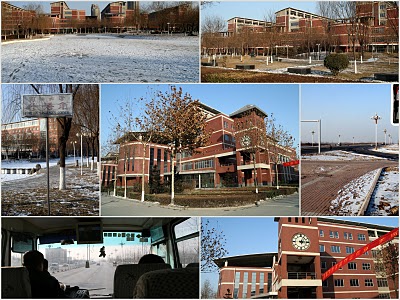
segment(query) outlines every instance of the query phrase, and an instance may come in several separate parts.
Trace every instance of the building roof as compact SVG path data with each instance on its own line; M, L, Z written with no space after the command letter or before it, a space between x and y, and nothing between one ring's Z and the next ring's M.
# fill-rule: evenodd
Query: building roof
M205 104L199 101L199 103L198 101L200 107L212 113L216 114L220 114L221 112L213 108L212 107Z
M227 20L228 21L235 19L241 19L255 21L259 22L272 23L264 20L262 20L249 18L241 17L233 17Z
M256 112L257 113L262 116L265 117L267 116L267 113L266 113L261 109L255 105L247 105L230 114L229 117L239 117L246 113L247 112L251 112L249 111L255 110Z
M286 8L276 11L275 14L279 14L278 13L289 9L292 10L303 13L311 15L319 18L326 19L331 19L320 15L319 15L312 13L302 10L290 7L286 7Z
M273 260L274 255L277 259L278 253L274 252L273 253L269 253L253 254L233 256L220 258L214 260L215 264L220 268L224 267L227 260L227 266L246 267L257 267L261 268L264 267L268 267L272 268Z

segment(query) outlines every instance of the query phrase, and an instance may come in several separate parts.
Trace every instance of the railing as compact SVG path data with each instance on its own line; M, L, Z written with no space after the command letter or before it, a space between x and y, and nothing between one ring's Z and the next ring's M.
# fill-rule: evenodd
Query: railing
M288 272L288 279L305 279L309 280L312 279L316 279L316 277L315 273L307 272Z

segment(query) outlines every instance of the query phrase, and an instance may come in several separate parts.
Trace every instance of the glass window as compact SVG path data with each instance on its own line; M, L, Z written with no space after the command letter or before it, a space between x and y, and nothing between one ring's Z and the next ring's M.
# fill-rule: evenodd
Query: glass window
M348 264L348 269L351 270L356 270L357 268L357 267L356 263L352 262L351 262L349 263Z
M341 252L340 247L341 246L332 245L331 248L331 252L336 253L340 253Z
M380 293L378 296L378 298L383 299L390 299L390 294L388 293Z
M378 287L388 287L388 282L386 278L378 278L377 281Z
M359 280L357 279L350 279L350 286L354 287L358 287L359 285Z
M330 231L330 238L339 238L339 235L337 231Z
M355 251L354 247L352 247L346 246L346 253L349 254L356 252Z
M342 279L335 279L334 283L335 287L344 287L344 280Z
M353 238L352 233L344 232L344 239L353 240Z
M375 286L373 284L373 280L371 279L365 279L365 286L369 286L370 287Z
M358 234L358 240L363 241L367 240L366 239L366 235L364 234Z
M243 293L242 298L247 298L248 281L248 272L244 272L243 287Z
M319 235L320 237L324 237L324 231L323 230L319 230Z
M322 269L326 269L326 262L324 261L322 262L321 263L321 267Z
M252 273L251 286L251 292L252 296L255 296L256 290L256 273L254 272Z
M177 240L177 245L180 263L182 267L186 267L190 263L198 263L199 261L199 218L190 218L178 224L174 227L175 236Z
M260 281L259 288L259 292L261 295L264 291L264 273L262 273L264 272L260 273Z
M319 245L319 251L321 252L325 252L325 246L323 245Z
M362 263L362 269L365 270L371 270L371 266L370 263Z
M233 297L234 299L238 299L238 295L240 279L240 272L236 272L235 275L234 292Z

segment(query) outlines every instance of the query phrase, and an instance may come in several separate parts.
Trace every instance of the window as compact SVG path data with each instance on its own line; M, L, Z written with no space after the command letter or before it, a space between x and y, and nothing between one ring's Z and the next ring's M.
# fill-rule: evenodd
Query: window
M157 149L157 169L160 170L161 164L161 149Z
M366 241L366 235L364 234L358 234L358 240L362 241Z
M254 272L252 273L251 286L251 292L252 296L255 296L256 288L256 273Z
M225 121L223 122L225 130L227 128L229 128L228 122Z
M320 252L325 252L325 246L323 245L319 245L319 248Z
M388 293L382 293L378 295L378 298L383 299L390 299L390 294Z
M324 237L324 231L323 230L319 230L319 235L320 237Z
M154 148L150 148L150 154L149 169L149 175L151 172L152 167L154 164Z
M328 287L328 281L326 280L322 282L322 287Z
M247 298L247 294L248 280L248 272L244 272L243 287L243 293L242 298Z
M240 272L236 272L235 275L234 291L233 296L234 299L238 299L238 294L240 279Z
M362 263L362 269L365 270L371 270L371 266L370 263Z
M321 263L321 267L322 269L326 269L326 262L324 261L322 262Z
M174 229L176 239L176 243L179 257L179 262L182 267L186 267L189 263L199 263L198 251L199 249L199 236L200 226L198 218L190 218L176 225Z
M334 283L335 287L344 287L344 280L342 279L335 279Z
M339 238L339 235L337 231L330 231L330 238Z
M357 279L350 279L350 286L354 287L358 287L359 285L359 280Z
M373 280L371 279L365 279L365 286L369 286L370 287L375 286L373 284Z
M332 245L331 248L331 252L336 253L341 253L340 246Z
M208 159L210 160L204 160L195 162L195 169L211 168L214 167L214 160L212 159Z
M357 267L356 263L352 262L351 262L349 263L348 264L348 269L351 270L356 270L357 268Z
M338 263L336 262L332 262L332 267L336 265ZM340 267L339 270L342 270L344 268Z
M21 233L12 233L11 240L12 245L11 250L11 266L22 266L22 262L23 254L28 251L33 250L33 241L32 237L29 236Z
M344 232L344 239L353 240L353 238L352 233Z
M386 278L378 278L377 281L378 287L388 287L388 282Z
M264 292L264 273L260 273L260 279L259 288L259 292L260 294Z
M356 252L355 251L354 247L352 247L346 246L346 253L349 254Z

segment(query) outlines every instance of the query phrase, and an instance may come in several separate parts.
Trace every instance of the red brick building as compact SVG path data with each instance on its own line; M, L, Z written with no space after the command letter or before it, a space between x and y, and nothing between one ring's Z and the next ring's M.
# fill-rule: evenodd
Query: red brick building
M31 33L31 28L36 15L34 11L27 10L16 6L6 2L1 2L1 30L2 38L6 38L7 36L18 37L22 37Z
M376 267L377 261L377 251L386 245L377 247L348 263L324 281L321 279L324 272L347 256L379 237L393 229L392 227L348 221L323 218L297 217L275 218L278 223L278 253L272 253L248 255L222 258L215 261L220 269L220 277L218 287L218 298L223 298L229 288L235 298L345 298L396 298L395 286L387 268L382 272ZM398 248L398 236L394 241ZM398 263L398 259L394 258L394 263ZM398 281L398 272L394 281Z
M237 33L245 31L258 32L264 32L266 28L266 27L271 26L271 23L263 20L258 20L245 18L235 17L233 18L232 18L227 21L228 25L228 32L231 33Z
M227 186L254 186L254 164L257 171L257 181L259 185L269 185L275 182L275 162L279 163L279 181L286 182L298 182L298 175L292 167L282 167L281 163L296 159L296 150L289 147L278 146L274 149L276 153L259 148L254 155L255 161L249 153L248 146L242 144L245 135L250 135L250 132L235 132L235 125L244 118L261 120L259 130L265 130L264 118L267 114L254 105L248 105L229 115L229 116L206 105L201 104L202 111L208 116L206 130L211 133L207 145L198 149L194 153L182 152L176 157L176 172L182 177L183 181L190 182L198 188L222 187ZM120 145L117 173L117 186L123 186L127 177L127 185L130 186L141 181L144 159L145 181L148 182L150 171L155 165L160 172L162 180L168 180L171 175L171 161L168 146L155 143L150 144L145 151L141 142L137 140L131 140ZM108 177L108 165L103 165L102 173L104 177ZM279 160L271 160L274 154ZM106 181L102 180L103 184L107 185Z
M107 5L101 12L101 19L107 22L107 26L115 27L119 26L126 27L124 26L138 28L140 20L139 1L115 1L117 2L112 2Z
M46 122L44 118L39 118L26 121L2 124L1 128L2 136L2 157L4 158L8 156L19 157L26 157L30 155L36 156L40 156L41 152L45 153ZM55 118L49 118L49 143L50 153L57 156L58 146L58 141L61 131L60 126Z

